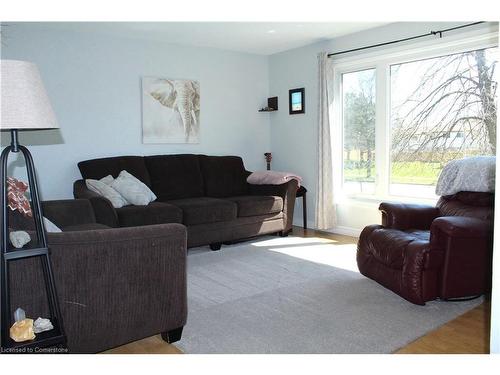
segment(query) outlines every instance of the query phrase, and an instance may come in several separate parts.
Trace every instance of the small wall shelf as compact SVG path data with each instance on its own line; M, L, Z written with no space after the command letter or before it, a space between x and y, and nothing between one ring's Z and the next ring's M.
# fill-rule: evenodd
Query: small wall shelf
M267 99L267 107L263 108L262 108L257 112L273 112L278 110L278 98L277 96L275 97L271 97Z

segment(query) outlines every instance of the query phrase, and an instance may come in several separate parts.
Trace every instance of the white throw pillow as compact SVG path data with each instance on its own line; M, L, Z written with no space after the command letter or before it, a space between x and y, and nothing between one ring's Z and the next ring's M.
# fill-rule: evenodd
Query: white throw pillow
M106 176L100 180L88 179L85 180L86 185L89 190L93 191L102 196L110 200L114 208L120 208L124 206L129 204L125 198L121 196L119 192L112 188L110 185L114 180L113 180L112 176Z
M110 185L114 180L115 179L111 176L113 175L109 175L107 176L106 176L100 179L99 181L105 183L106 185Z
M124 198L130 203L134 205L146 205L153 201L157 199L156 195L143 183L125 170L122 170L117 178L111 183L110 187L111 187L120 193L123 198Z
M63 231L58 227L55 224L45 217L43 217L43 221L46 232L51 233L58 233Z

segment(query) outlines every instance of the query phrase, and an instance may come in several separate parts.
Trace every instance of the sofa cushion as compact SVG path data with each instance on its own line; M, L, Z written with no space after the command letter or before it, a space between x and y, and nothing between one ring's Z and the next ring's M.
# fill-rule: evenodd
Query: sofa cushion
M135 206L131 205L116 209L120 226L125 227L171 223L182 223L182 210L179 208L170 204L159 202L153 202L145 206Z
M403 231L395 229L390 229L385 228L379 229L373 231L370 237L371 245L371 251L374 257L379 261L389 267L397 269L402 269L404 260L404 254L409 243L416 241L429 241L430 232L428 231L417 230Z
M460 192L451 196L444 196L439 199L436 205L439 209L441 216L462 216L471 217L492 222L494 214L494 194L490 193L472 192Z
M60 228L55 224L51 221L45 217L43 217L43 224L46 232L49 233L58 233L62 232L61 228Z
M120 157L115 157L95 159L83 161L78 163L78 167L82 175L83 179L96 179L98 180L108 175L112 175L115 179L123 169L144 183L148 186L151 186L151 180L143 157L139 156L122 156Z
M128 204L127 200L116 190L109 185L115 180L111 175L109 175L99 180L91 179L86 179L85 182L86 187L90 190L109 200L114 208L120 208Z
M448 200L452 200L455 199L467 205L480 206L493 207L495 199L495 194L486 192L472 192L462 191L457 193L452 196L448 196L442 197Z
M149 188L149 187L129 173L123 169L119 175L109 186L119 193L129 204L136 205L146 205L157 199L157 197Z
M226 199L236 203L238 208L238 217L243 217L263 215L281 212L283 209L283 198L276 196L239 196L235 197L231 197Z
M158 155L145 157L145 161L150 177L152 190L157 196L159 201L164 201L176 199L199 197L204 195L204 190L203 179L200 168L198 156L189 154L179 155Z
M209 223L235 220L237 217L237 207L236 203L226 200L204 197L197 198L189 198L177 200L172 200L167 202L182 209L183 215L183 219L182 223L186 225L192 225Z
M201 174L202 172L205 188L205 195L209 197L228 197L248 194L248 186L246 179L249 174L245 169L241 158L236 156L213 156L199 155Z

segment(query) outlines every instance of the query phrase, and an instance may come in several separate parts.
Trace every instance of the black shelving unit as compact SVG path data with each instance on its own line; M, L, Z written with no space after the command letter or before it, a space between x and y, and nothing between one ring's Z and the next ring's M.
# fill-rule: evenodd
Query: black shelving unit
M6 147L1 154L1 200L2 206L1 247L0 281L1 285L0 332L0 344L4 352L32 352L28 349L54 347L66 347L66 340L55 285L45 231L42 219L42 212L39 197L35 171L32 157L27 148L18 144L17 130L11 130L12 141L10 146ZM35 257L39 258L43 273L51 321L54 328L49 331L38 333L34 340L18 343L11 339L9 333L12 317L12 311L10 303L9 274L9 263L15 261ZM16 249L9 245L7 194L7 166L8 156L10 152L16 153L21 152L25 159L31 196L31 206L35 223L37 243L36 248L24 249Z

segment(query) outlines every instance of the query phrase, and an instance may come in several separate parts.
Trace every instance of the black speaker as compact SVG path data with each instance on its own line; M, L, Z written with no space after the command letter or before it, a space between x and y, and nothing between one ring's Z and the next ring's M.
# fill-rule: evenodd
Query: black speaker
M272 97L268 98L267 102L267 106L270 108L275 109L273 110L278 110L278 97L276 96L274 97Z

